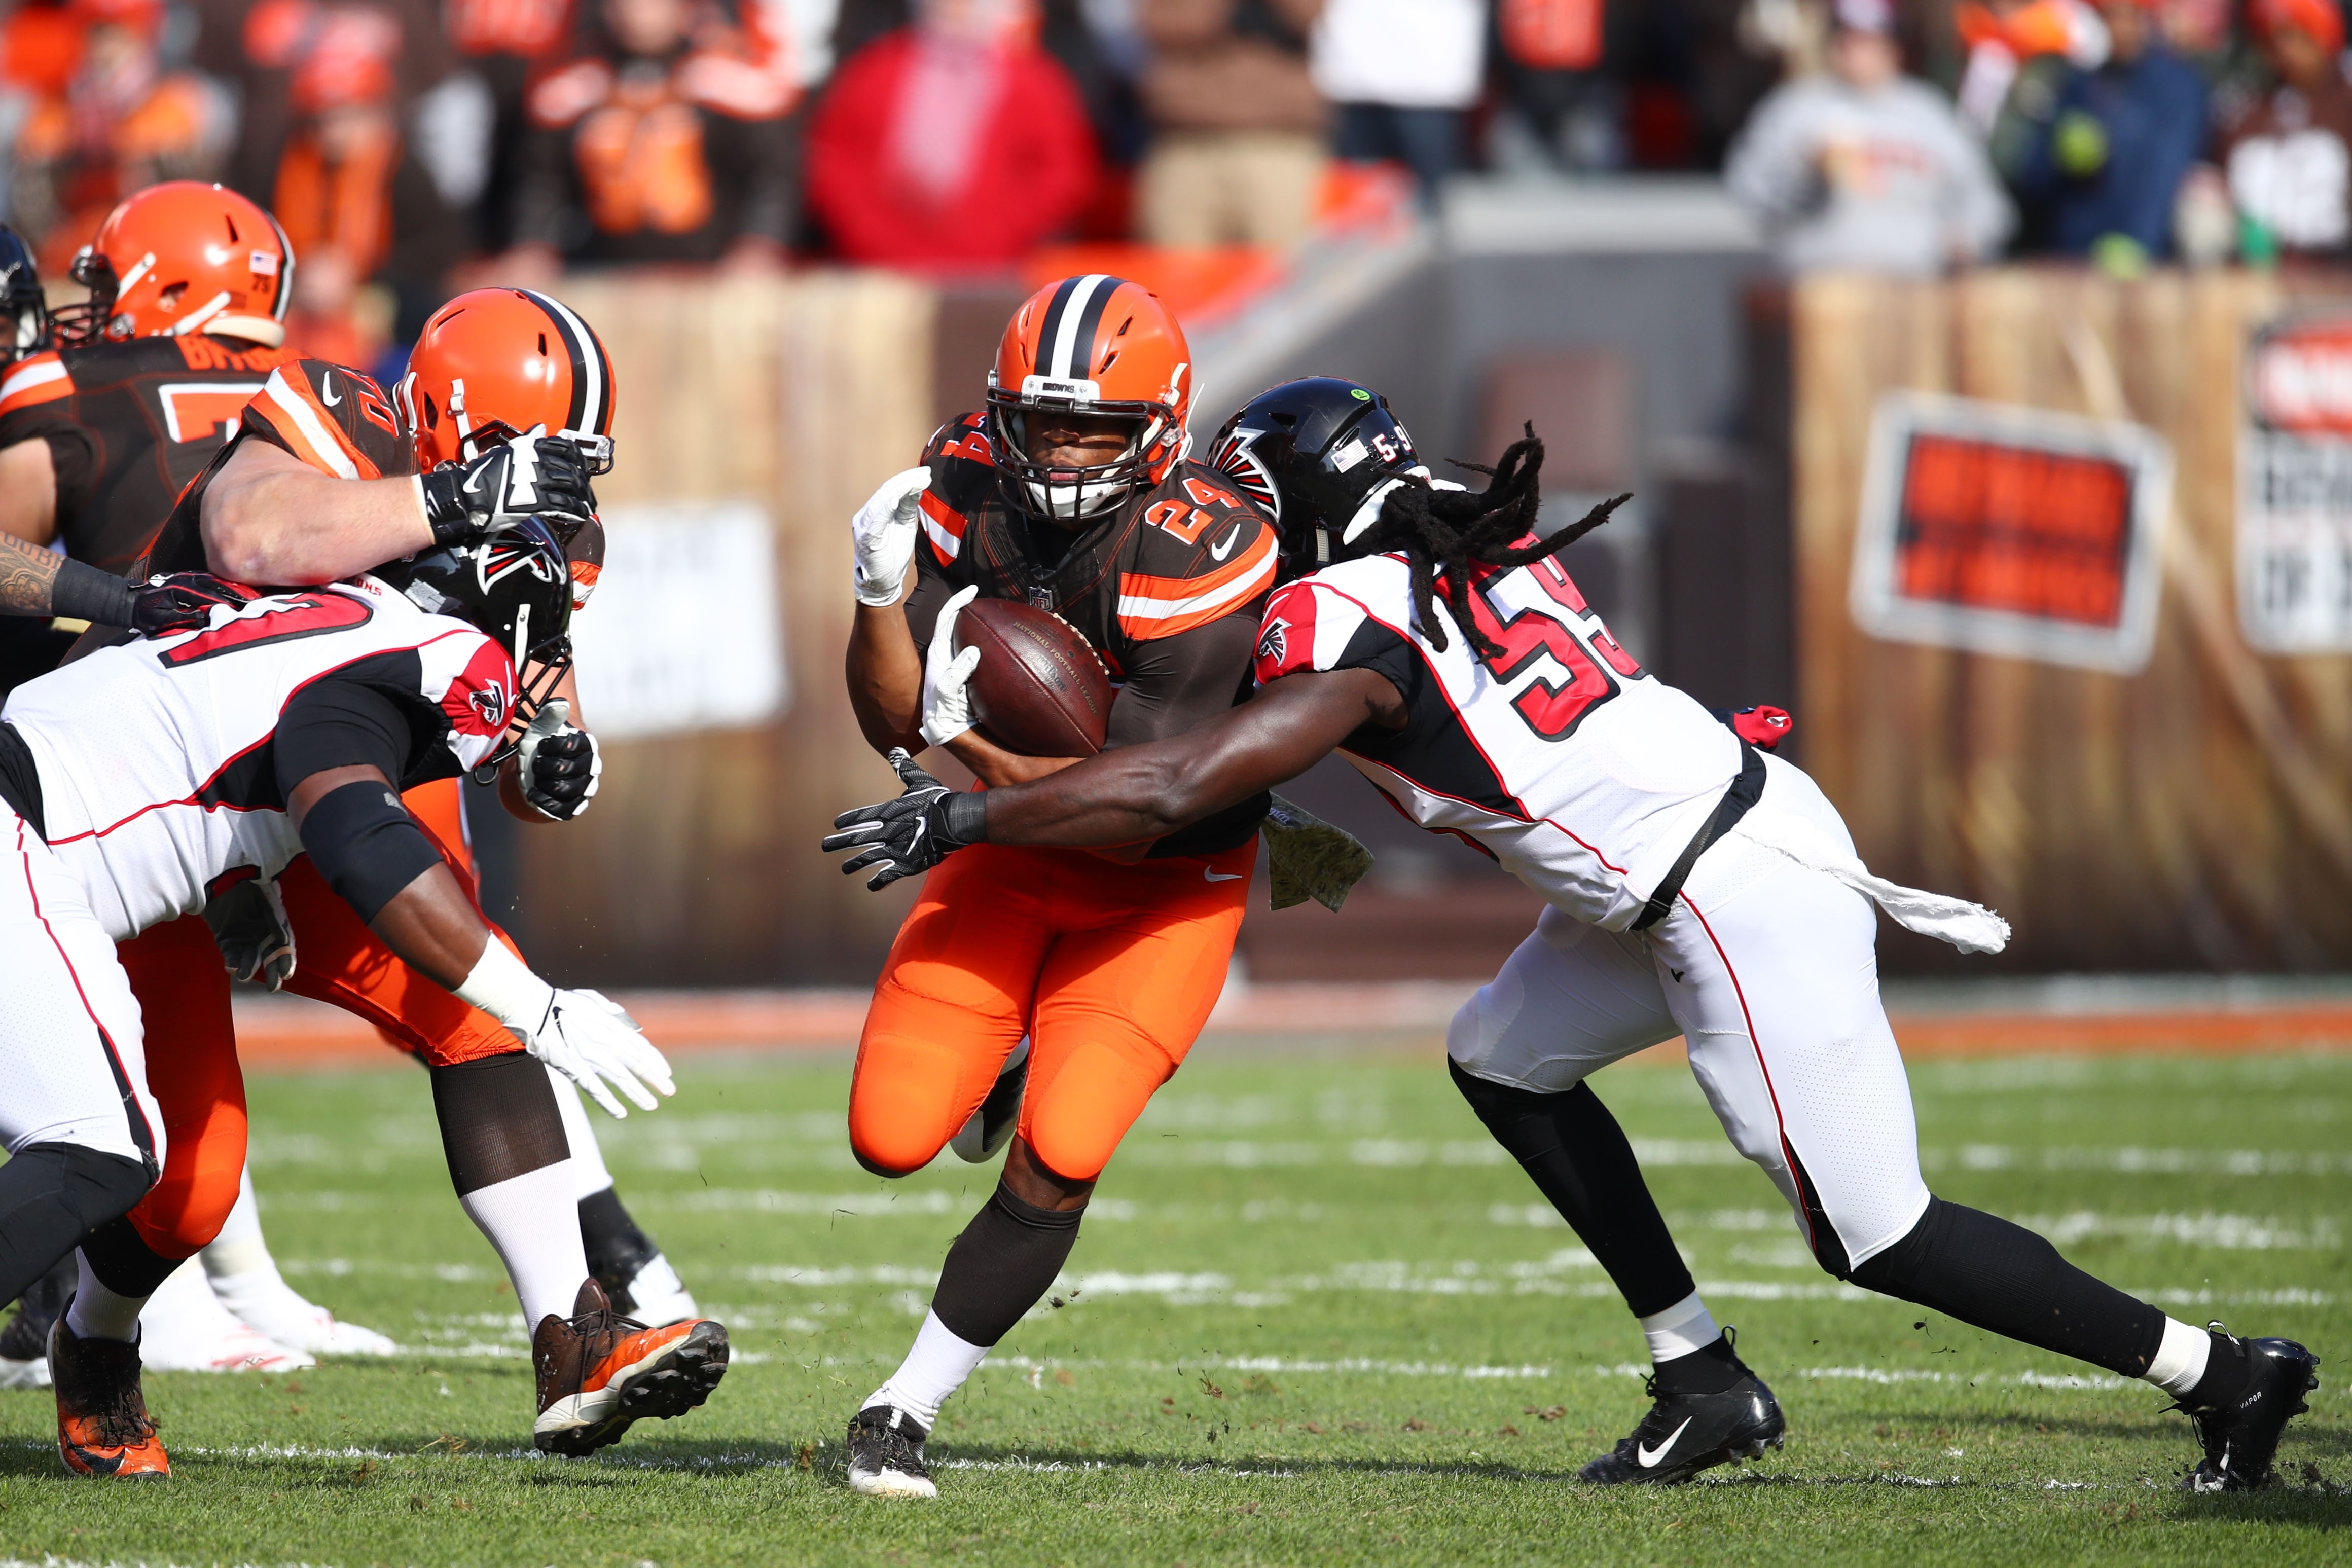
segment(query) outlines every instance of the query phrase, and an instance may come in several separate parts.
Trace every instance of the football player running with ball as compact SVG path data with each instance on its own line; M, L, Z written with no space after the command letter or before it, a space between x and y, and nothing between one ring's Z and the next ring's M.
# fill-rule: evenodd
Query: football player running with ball
M1276 498L1292 580L1268 602L1255 654L1258 695L1186 736L1114 751L1038 779L972 795L951 793L901 757L902 798L845 814L826 843L879 884L979 851L1146 841L1270 789L1335 750L1423 827L1469 836L1550 903L1536 930L1456 1018L1448 1037L1454 1078L1482 1118L1570 1216L1592 1198L1644 1211L1600 1220L1594 1251L1629 1296L1688 1281L1625 1153L1587 1165L1588 1190L1572 1193L1579 1132L1622 1141L1581 1082L1595 1069L1678 1034L1729 1139L1780 1188L1815 1259L1833 1276L2164 1389L2192 1419L2204 1451L2189 1478L2195 1490L2249 1490L2266 1481L2283 1429L2316 1383L2313 1353L2287 1339L2242 1339L2178 1322L2068 1264L2047 1240L2009 1221L1936 1197L1921 1180L1908 1084L1875 979L1874 902L1903 925L1974 952L2004 946L2007 925L1976 905L1887 883L1865 870L1838 814L1807 774L1757 749L1627 657L1558 564L1559 551L1604 519L1613 502L1545 539L1535 535L1541 444L1531 438L1507 451L1483 492L1439 490L1413 470L1376 394L1331 380L1274 388L1227 425L1220 459L1257 472ZM1637 1431L1584 1472L1593 1481L1679 1479L1779 1435L1780 1415L1724 1345L1718 1378L1667 1381ZM1714 1335L1694 1292L1672 1328L1694 1361Z
M1119 855L988 845L932 876L897 937L863 1030L847 1114L852 1148L866 1168L893 1177L923 1167L989 1103L1020 1112L998 1187L948 1253L930 1310L906 1360L849 1423L849 1484L865 1495L936 1496L921 1451L942 1403L1045 1291L1070 1254L1087 1198L1128 1127L1185 1057L1222 991L1266 804L1253 793ZM980 594L1053 611L1082 635L1122 684L1107 718L1112 749L1179 734L1227 709L1245 690L1259 609L1276 577L1275 530L1227 479L1185 460L1192 364L1181 327L1152 294L1129 281L1092 274L1049 285L1020 308L1002 338L984 410L950 421L927 447L924 465L889 481L856 517L858 601L846 674L864 733L878 750L942 745L993 788L1040 777L1075 759L1013 755L973 728L970 684L979 653L955 648L955 619ZM1027 1035L1026 1094L1008 1064Z

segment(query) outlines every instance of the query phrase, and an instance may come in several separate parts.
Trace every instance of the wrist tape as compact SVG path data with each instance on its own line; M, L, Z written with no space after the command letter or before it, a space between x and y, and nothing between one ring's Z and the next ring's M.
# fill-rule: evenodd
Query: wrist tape
M420 876L442 862L439 853L389 787L379 781L356 781L332 789L310 808L299 831L303 845L327 883L370 924L383 906Z
M555 990L503 945L493 933L474 967L454 994L510 1029L527 1042L545 1022L553 1004Z
M132 589L129 580L80 561L62 560L51 588L52 614L58 617L77 619L108 626L125 627L132 624Z
M933 826L935 841L948 851L987 841L986 793L980 791L962 791L950 794L939 802Z

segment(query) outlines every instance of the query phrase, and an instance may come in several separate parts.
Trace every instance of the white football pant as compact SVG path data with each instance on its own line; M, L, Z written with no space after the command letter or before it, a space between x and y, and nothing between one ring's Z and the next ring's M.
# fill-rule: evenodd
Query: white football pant
M163 1118L146 1085L141 1010L106 930L92 913L80 885L37 833L12 809L0 804L0 1139L11 1154L38 1144L69 1144L161 1167L166 1152Z
M1796 1211L1800 1229L1824 1264L1857 1265L1909 1232L1931 1197L1919 1174L1916 1124L1905 1069L1879 996L1875 961L1876 911L1865 896L1762 845L1736 827L1697 860L1671 914L1645 933L1611 934L1549 908L1496 977L1458 1011L1449 1030L1448 1052L1467 1073L1535 1092L1565 1092L1599 1068L1682 1034L1696 1078L1735 1147L1767 1172ZM1752 813L1796 814L1850 851L1846 827L1813 781L1795 766L1767 756L1768 783Z

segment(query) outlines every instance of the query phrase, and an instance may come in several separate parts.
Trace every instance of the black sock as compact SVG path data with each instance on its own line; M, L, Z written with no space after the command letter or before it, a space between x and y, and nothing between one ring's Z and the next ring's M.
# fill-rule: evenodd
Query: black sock
M2252 1363L2242 1345L2225 1334L2212 1333L2207 1365L2198 1383L2179 1397L2179 1403L2193 1409L2218 1408L2234 1403L2243 1393L2251 1379Z
M1507 1086L1473 1076L1448 1060L1454 1084L1498 1143L1512 1154L1612 1279L1637 1318L1663 1312L1696 1290L1656 1207L1622 1128L1587 1082L1563 1093L1542 1093Z
M579 1199L577 1207L584 1249L591 1272L610 1291L633 1280L645 1264L660 1252L657 1244L643 1231L617 1197L616 1189L611 1186Z
M1727 1335L1720 1335L1714 1341L1694 1352L1654 1364L1654 1384L1658 1394L1707 1395L1726 1392L1748 1375Z
M126 1218L119 1217L93 1228L80 1242L81 1257L100 1283L117 1295L134 1301L151 1296L186 1260L168 1259L154 1251Z
M958 1337L976 1345L994 1346L1045 1293L1074 1248L1084 1209L1049 1210L1034 1206L1009 1192L1001 1182L987 1203L950 1248L930 1308Z
M1964 1322L2135 1378L2145 1375L2162 1340L2165 1314L2066 1262L2048 1240L2013 1223L1971 1208L1934 1198L1913 1231L1844 1276L1855 1283L1945 1313Z
M152 1183L143 1163L71 1144L46 1143L26 1145L0 1167L0 1301L16 1301L69 1253L91 1228L115 1222L144 1196Z
M536 1059L519 1051L449 1065L431 1065L428 1069L447 1165L455 1190L461 1197L572 1157L548 1072Z

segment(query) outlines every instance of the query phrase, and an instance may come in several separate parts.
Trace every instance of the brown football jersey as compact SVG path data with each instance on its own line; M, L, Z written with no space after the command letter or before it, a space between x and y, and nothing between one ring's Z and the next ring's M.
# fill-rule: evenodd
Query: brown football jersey
M1259 613L1277 572L1277 530L1255 505L1207 466L1180 461L1159 485L1075 531L1037 520L1007 504L990 451L987 417L976 413L951 421L933 437L924 455L932 477L919 502L923 537L906 613L919 646L927 646L940 607L957 590L977 583L982 596L1026 601L1061 616L1098 652L1118 688L1109 720L1108 744L1131 744L1182 733L1247 697ZM1159 841L1153 855L1209 854L1244 841L1255 831L1266 806L1263 796Z
M238 428L243 410L288 356L281 350L201 335L147 337L36 354L10 367L0 377L0 448L39 438L48 444L56 476L58 535L67 556L112 572L127 571L148 548L184 487L207 466Z

